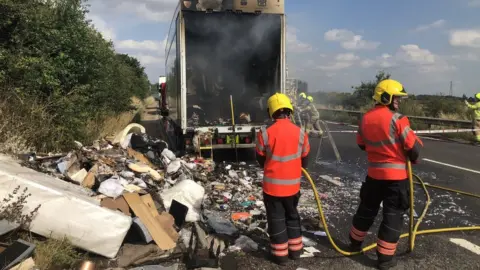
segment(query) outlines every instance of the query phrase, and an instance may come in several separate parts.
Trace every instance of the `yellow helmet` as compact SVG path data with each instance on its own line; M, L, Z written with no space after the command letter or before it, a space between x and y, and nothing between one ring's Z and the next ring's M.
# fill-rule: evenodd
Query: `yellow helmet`
M313 102L313 97L312 96L308 96L307 99L311 102Z
M300 97L305 99L306 98L307 98L306 94L303 92L302 91L299 95Z
M379 103L384 105L388 105L391 104L393 95L394 96L406 96L408 95L403 86L401 83L395 80L390 79L386 79L378 83L375 89L374 95L372 98Z
M277 111L281 109L289 109L293 112L293 107L291 103L290 99L287 95L280 93L276 93L270 97L267 101L268 112L270 117L273 117L273 114Z
M480 93L476 93L478 94L475 94L475 98L478 100L480 100Z

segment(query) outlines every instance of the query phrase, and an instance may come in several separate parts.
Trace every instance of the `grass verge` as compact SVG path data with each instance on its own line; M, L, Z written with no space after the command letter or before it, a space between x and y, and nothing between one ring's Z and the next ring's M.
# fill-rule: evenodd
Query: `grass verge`
M55 122L55 115L47 114L47 108L43 105L32 100L27 103L24 103L13 99L0 102L0 152L14 154L33 151L48 152L60 151L71 149L74 140L78 140L87 145L91 144L94 140L116 133L140 116L147 104L151 104L156 101L153 97L149 97L144 100L136 98L132 98L130 108L119 114L106 114L98 113L97 117L86 122L78 122L78 118L70 123L59 124ZM77 129L80 132L72 132Z

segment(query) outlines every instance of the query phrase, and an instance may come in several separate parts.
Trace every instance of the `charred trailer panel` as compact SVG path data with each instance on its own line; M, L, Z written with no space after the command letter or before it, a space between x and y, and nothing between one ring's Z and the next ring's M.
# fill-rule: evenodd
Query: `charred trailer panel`
M180 0L180 3L182 11L192 11L215 12L231 12L254 13L284 14L284 0L198 0L186 1Z
M166 63L169 118L181 127L185 148L196 150L210 146L216 149L227 148L254 148L255 132L268 121L266 102L269 96L276 92L285 93L286 66L285 61L285 42L286 36L284 6L284 0L204 0L186 1L180 0L172 20L166 47ZM232 96L234 111L232 120L230 96Z
M196 12L184 12L185 28L187 99L187 108L188 126L202 126L231 125L231 113L230 94L233 98L236 123L261 125L268 119L265 103L267 98L272 94L281 91L281 15L273 14L258 14L216 13L208 14Z

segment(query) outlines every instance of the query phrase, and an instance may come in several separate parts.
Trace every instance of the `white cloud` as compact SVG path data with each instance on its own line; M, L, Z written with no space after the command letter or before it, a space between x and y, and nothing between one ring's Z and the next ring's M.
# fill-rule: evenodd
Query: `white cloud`
M471 0L468 2L468 6L473 7L480 7L480 0Z
M454 30L450 32L450 45L457 47L463 47L480 48L480 29L460 29L458 30Z
M360 65L365 68L369 68L373 67L378 68L412 68L417 71L423 73L443 72L447 71L456 70L455 66L451 65L443 58L426 49L421 48L415 44L408 44L404 45L401 45L394 56L385 53L374 59L366 59L361 62Z
M321 65L317 66L318 69L326 71L335 71L343 69L350 67L355 63L352 62L336 62L326 65Z
M470 52L466 52L468 53L452 55L451 58L456 60L469 61L480 61L480 55Z
M358 60L359 58L358 56L352 53L345 53L343 54L338 54L335 59L338 61L348 61L346 62Z
M115 46L117 49L124 50L132 50L153 51L164 51L164 50L166 43L166 39L162 41L148 40L139 41L133 40L123 40L116 42Z
M408 44L406 45L401 45L399 50L397 53L397 57L401 60L403 60L408 63L421 64L430 64L435 63L436 57L433 53L426 49L422 49L417 45L412 44Z
M100 32L105 39L110 40L115 40L116 37L115 32L112 28L107 26L107 24L103 19L96 15L93 15L87 14L87 19L91 20L94 28L99 32Z
M439 28L443 27L446 23L446 21L442 19L435 21L429 24L423 25L418 26L414 31L417 32L421 32L426 31L432 29Z
M330 62L325 65L317 65L316 68L321 70L328 71L335 71L344 69L352 66L361 58L352 53L341 53L343 54L338 54L334 57L333 61ZM330 76L326 75L329 77L334 76L332 75Z
M298 40L297 34L299 30L293 27L289 26L290 27L287 27L286 43L287 51L289 52L296 53L300 53L311 52L313 49L311 45Z
M340 42L341 46L345 49L350 50L373 50L377 48L381 44L380 42L370 41L364 40L362 35L357 35L353 32L349 30L345 29L333 29L325 32L324 37L325 40L330 41Z
M165 58L161 56L156 56L148 54L138 53L140 54L132 54L131 56L136 58L144 65L160 64L164 64L165 60Z
M158 22L170 22L173 16L173 12L178 4L178 0L91 0L92 6L96 6L96 11L104 14L113 13L132 14L136 15L137 19Z

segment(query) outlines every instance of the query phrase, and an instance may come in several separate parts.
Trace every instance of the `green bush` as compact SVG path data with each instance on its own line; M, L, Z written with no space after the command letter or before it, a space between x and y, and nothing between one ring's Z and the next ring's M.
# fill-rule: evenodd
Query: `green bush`
M69 148L74 139L86 142L92 139L87 132L89 123L94 120L103 119L130 110L132 96L143 98L147 95L150 85L144 71L137 59L115 52L111 42L105 40L84 17L88 11L83 0L0 0L0 10L1 14L0 27L0 100L5 101L0 109L0 141L23 145L28 148L48 151Z

